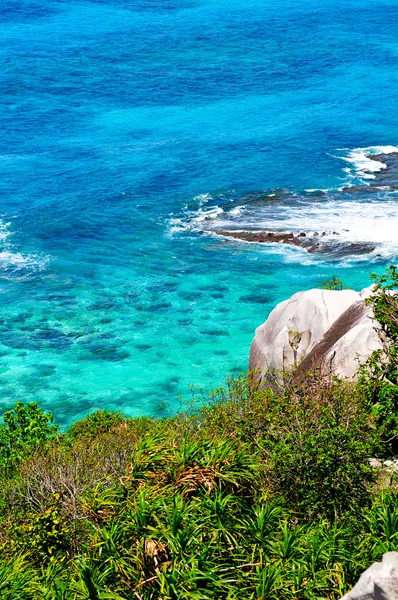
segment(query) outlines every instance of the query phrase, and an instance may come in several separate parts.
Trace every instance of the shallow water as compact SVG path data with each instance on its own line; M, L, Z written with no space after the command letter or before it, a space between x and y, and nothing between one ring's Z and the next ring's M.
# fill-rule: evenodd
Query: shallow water
M397 144L396 93L398 44L396 37L398 6L390 0L303 1L223 0L116 0L112 1L2 0L0 30L1 73L0 204L0 402L3 410L18 400L36 400L65 425L94 408L122 409L129 415L161 415L179 408L178 393L188 398L190 383L210 390L230 373L246 368L250 343L255 329L280 299L337 275L357 290L369 283L369 271L379 270L397 256L395 226L398 216L394 191L347 196L338 190L347 185L369 185L371 173L358 152L354 162L346 162L354 149ZM249 213L252 226L315 230L349 229L348 241L377 241L377 250L368 255L350 256L309 255L299 248L242 243L203 233L203 212L216 210L216 220L240 206L247 194L267 195L285 189L285 198L277 205L259 204L231 215L238 228ZM319 203L303 190L328 190Z

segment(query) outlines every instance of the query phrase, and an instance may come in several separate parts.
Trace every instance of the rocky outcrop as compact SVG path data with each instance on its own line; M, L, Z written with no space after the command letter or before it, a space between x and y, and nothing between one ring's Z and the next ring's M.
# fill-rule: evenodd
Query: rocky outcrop
M375 563L363 573L357 583L352 590L340 600L398 600L398 552L389 552L384 554L380 563Z
M376 247L375 244L364 242L360 243L356 242L340 242L335 237L340 235L336 232L327 234L326 232L314 232L310 234L303 232L296 234L289 232L245 231L247 230L227 230L215 229L211 233L229 238L237 239L248 242L259 243L274 243L285 244L305 249L309 253L330 253L336 256L365 254L374 251ZM326 241L322 239L326 237Z
M251 347L249 368L255 371L261 380L269 371L282 370L292 366L297 366L297 377L318 367L327 372L350 378L355 377L359 364L366 361L371 352L381 347L378 331L371 309L364 302L372 289L366 288L359 293L351 290L333 291L315 289L294 294L290 299L279 304L270 314L265 323L258 328Z

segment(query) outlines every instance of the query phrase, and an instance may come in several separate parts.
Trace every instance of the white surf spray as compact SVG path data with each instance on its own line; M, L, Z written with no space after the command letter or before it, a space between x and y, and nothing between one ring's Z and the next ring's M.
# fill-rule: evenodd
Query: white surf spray
M346 162L350 163L352 166L346 169L345 172L354 177L367 180L376 178L376 174L386 168L386 165L382 162L371 157L386 154L398 153L398 147L390 145L386 145L384 146L373 146L362 148L358 148L348 151L348 153L339 157Z
M0 220L0 276L8 279L14 275L27 270L31 272L39 271L45 268L49 260L49 257L30 253L23 253L16 248L12 241L13 234L10 223Z
M398 147L390 145L347 150L339 157L351 166L344 169L356 183L355 187L343 187L332 190L307 189L305 193L279 194L264 194L262 198L269 197L271 202L255 202L227 198L224 203L214 204L220 200L206 194L197 197L197 210L187 210L178 223L180 229L213 234L222 231L236 232L240 231L253 232L291 233L306 239L315 238L320 251L307 256L309 261L332 257L334 246L344 262L398 258L398 192L388 187L371 183L386 166L382 161L370 157L398 153ZM288 262L302 261L305 250L280 244L267 244L260 245L269 252L285 252ZM234 243L240 243L240 239L229 236Z

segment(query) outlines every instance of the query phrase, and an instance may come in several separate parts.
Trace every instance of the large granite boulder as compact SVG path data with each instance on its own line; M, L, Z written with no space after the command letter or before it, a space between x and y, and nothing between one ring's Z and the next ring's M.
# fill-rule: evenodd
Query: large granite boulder
M340 600L398 600L398 552L389 552L384 554L380 563L375 563L363 573L357 583L352 590Z
M277 305L263 325L258 327L251 347L249 369L255 371L261 380L271 371L282 370L292 366L297 366L297 377L319 367L326 372L331 372L346 378L354 378L360 364L366 361L371 352L381 347L381 341L371 308L365 304L365 299L371 292L371 288L366 288L359 293L352 290L335 291L314 289L294 294L291 298Z

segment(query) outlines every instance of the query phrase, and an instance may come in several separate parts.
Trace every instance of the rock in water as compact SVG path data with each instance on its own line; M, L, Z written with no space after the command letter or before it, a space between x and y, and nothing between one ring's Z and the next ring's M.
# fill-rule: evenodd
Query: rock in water
M374 320L372 310L365 303L365 299L371 292L371 288L366 288L359 293L352 290L335 291L314 289L294 294L291 298L277 305L264 324L258 327L251 347L249 369L256 371L261 381L269 371L282 370L292 366L297 366L297 377L319 367L324 371L348 378L355 377L359 364L365 362L372 352L381 347L377 324Z
M389 552L384 554L380 563L375 563L363 573L357 583L352 590L340 600L398 600L398 552Z

